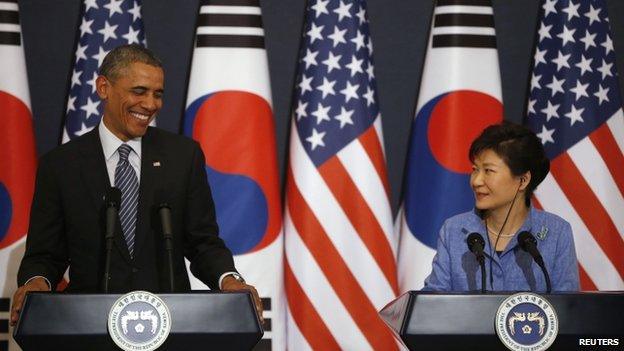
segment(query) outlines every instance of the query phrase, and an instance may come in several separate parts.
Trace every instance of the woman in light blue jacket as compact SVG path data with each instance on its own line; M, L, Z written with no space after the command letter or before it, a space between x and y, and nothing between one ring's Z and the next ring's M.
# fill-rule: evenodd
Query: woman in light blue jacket
M475 209L447 219L441 228L431 274L426 280L424 290L441 291L475 291L481 289L481 270L475 255L469 250L466 240L471 233L478 233L483 240L486 283L486 291L526 291L545 292L547 287L544 275L530 254L522 249L518 243L518 235L526 230L534 236L546 268L549 273L553 291L579 291L579 275L571 227L568 222L554 214L539 210L531 205L531 195L549 172L549 161L539 138L528 128L506 122L488 127L473 142L470 148L469 157L473 165L470 181L475 197Z

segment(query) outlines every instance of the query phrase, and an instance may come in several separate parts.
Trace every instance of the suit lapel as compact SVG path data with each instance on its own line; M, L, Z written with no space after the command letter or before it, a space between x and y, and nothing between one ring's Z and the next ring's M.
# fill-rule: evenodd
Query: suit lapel
M159 189L159 181L162 177L163 167L166 166L162 158L161 148L155 135L151 127L150 127L142 139L141 154L141 171L140 182L139 203L137 213L137 226L136 231L137 235L135 245L135 258L140 254L145 240L151 231L151 215L155 210L154 206L155 202L155 189Z
M101 225L104 229L105 221L104 200L106 193L110 187L110 182L99 135L98 127L95 127L89 134L85 140L86 146L82 148L81 169L83 180L87 187L97 212L101 215ZM127 246L119 223L117 223L114 240L116 245L124 258L128 263L131 260Z

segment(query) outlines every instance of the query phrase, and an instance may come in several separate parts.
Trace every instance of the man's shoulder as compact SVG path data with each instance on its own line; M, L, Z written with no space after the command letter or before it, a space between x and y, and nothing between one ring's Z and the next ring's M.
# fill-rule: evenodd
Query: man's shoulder
M95 142L93 138L97 138L97 130L87 133L55 147L41 156L39 162L44 163L54 161L57 163L64 160L70 161L82 153L88 151L90 146Z
M192 139L182 135L170 132L160 128L154 127L149 127L144 137L153 142L160 144L166 147L183 148L193 148L198 147L197 142Z

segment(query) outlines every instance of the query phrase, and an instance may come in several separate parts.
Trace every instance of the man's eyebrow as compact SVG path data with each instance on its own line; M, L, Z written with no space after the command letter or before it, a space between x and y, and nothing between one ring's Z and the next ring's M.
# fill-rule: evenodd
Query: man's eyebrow
M145 86L139 85L129 88L134 91L136 90L147 91L151 88ZM162 94L164 93L164 89L156 89L155 92Z

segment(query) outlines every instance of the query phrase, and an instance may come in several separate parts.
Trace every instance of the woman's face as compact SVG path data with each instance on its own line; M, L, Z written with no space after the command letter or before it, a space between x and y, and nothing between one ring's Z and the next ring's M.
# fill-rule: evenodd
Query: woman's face
M470 183L475 196L475 207L480 210L492 210L503 209L507 210L507 206L512 202L517 192L525 189L528 181L522 182L520 176L514 176L509 168L503 160L492 149L486 149L474 157L473 168L470 179ZM523 194L518 194L521 199Z

